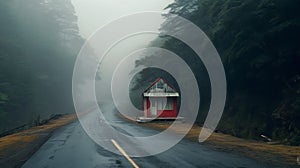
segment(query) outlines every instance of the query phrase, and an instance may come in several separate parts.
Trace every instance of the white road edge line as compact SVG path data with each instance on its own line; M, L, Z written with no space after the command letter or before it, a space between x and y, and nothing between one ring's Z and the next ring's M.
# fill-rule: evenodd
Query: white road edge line
M132 164L134 168L139 168L139 167L130 157L129 155L128 157L128 155L119 145L114 139L111 139L111 141L116 148L121 152L121 154L125 156L128 161Z

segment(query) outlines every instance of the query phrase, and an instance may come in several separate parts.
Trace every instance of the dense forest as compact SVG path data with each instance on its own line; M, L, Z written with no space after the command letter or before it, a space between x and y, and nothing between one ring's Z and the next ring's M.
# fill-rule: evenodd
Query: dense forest
M168 6L169 13L179 15L191 21L201 28L210 38L219 52L226 71L228 90L226 106L218 130L239 137L255 139L260 139L261 134L290 145L300 145L300 39L300 1L296 0L263 0L259 1L253 0L174 0L176 1ZM174 38L165 36L161 36L152 42L151 46L155 46L165 48L172 51L181 57L189 64L200 84L201 103L197 121L199 125L203 124L210 102L210 86L208 76L204 66L191 49L182 42ZM156 69L149 68L143 71L137 76L133 86L131 92L140 92L159 76L169 79L176 86L176 82L166 72ZM146 65L153 59L160 59L153 56L137 61L137 66ZM161 31L168 31L168 27L173 25L172 19L168 19L162 26Z
M0 102L0 132L26 123L30 123L37 118L47 118L52 114L56 114L69 113L74 111L72 101L71 84L73 66L78 52L83 42L82 38L78 35L77 18L70 0L2 0L0 3Z

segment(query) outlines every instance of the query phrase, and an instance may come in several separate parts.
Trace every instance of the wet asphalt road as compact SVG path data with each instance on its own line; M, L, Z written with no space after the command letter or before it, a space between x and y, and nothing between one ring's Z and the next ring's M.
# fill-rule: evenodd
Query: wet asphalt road
M104 149L93 141L85 132L78 121L55 131L51 138L26 162L23 166L23 168L96 168L133 167L131 163L122 155L115 154ZM201 144L187 140L183 140L172 148L158 155L139 158L132 158L137 165L142 168L159 167L180 167L219 168L250 168L271 167L271 166L240 156L229 153L222 152L211 149L202 144ZM118 118L113 113L109 113L108 117L112 125L115 129L131 135L144 136L157 133L157 131L141 127ZM126 146L119 145L126 151Z

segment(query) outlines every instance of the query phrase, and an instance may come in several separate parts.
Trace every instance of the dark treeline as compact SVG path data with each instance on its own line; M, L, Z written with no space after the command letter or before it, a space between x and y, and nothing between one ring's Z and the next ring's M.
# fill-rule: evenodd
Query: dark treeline
M74 10L70 0L2 0L0 3L0 96L0 131L21 125L30 122L36 118L48 118L50 114L67 113L73 112L71 88L72 71L76 56L83 41L78 34L77 22L77 18L74 14Z
M300 1L296 0L263 0L259 1L253 0L176 0L166 8L173 14L176 14L188 19L200 27L210 38L219 52L226 71L228 88L227 100L225 110L218 129L224 132L232 134L239 137L259 139L262 134L291 145L299 145L300 141L300 42ZM202 100L197 123L202 124L208 109L210 94L207 90L211 90L206 70L190 48L181 42L173 38L167 37L160 37L152 43L152 45L165 48L174 52L184 59L191 67L200 85L201 100ZM158 76L170 78L166 73L156 73L157 70L149 69L144 71L140 74L135 82L134 90L140 91ZM154 56L143 59L137 62L137 65L145 65L153 59L159 59ZM161 29L167 31L168 27L172 26L172 20L168 20L163 24Z

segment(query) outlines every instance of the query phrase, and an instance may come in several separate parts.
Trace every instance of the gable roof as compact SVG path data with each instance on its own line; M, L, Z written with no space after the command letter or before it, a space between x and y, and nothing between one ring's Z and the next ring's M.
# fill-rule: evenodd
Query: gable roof
M166 97L177 97L179 96L178 92L174 89L174 87L170 85L170 84L160 77L161 78L156 79L144 92L144 96L157 97L165 96Z

